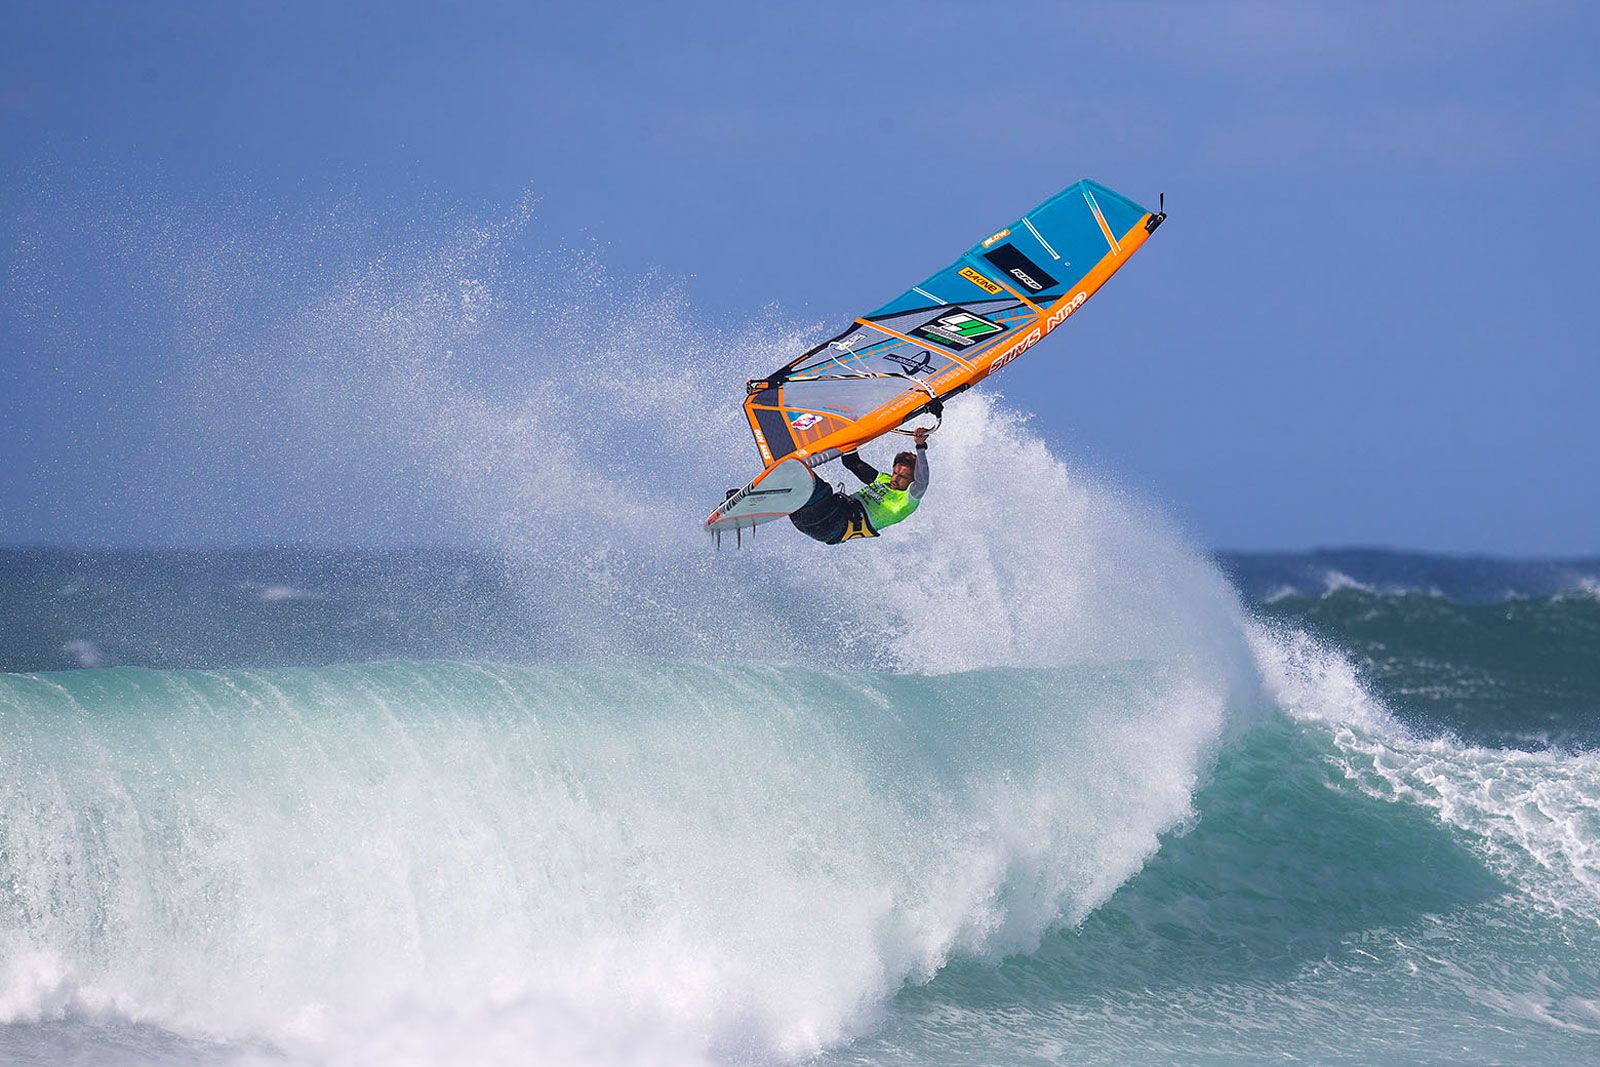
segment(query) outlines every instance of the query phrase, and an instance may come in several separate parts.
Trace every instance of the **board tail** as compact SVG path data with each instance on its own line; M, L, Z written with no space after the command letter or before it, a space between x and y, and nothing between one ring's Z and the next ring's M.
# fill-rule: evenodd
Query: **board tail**
M705 528L716 536L719 546L723 532L733 531L737 542L742 543L743 532L764 523L787 517L808 503L817 481L809 466L798 458L789 457L772 464L743 489L733 491L705 520Z

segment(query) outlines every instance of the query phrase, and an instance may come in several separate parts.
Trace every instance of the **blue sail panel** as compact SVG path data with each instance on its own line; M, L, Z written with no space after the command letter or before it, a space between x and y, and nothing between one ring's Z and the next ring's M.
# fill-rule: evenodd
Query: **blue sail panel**
M978 291L990 296L1013 294L1036 304L1049 303L1078 284L1108 252L1116 251L1116 241L1148 213L1142 206L1097 182L1083 180L1050 198L1027 214L969 249L960 259L873 311L868 317L874 319L918 309L952 305L976 298Z

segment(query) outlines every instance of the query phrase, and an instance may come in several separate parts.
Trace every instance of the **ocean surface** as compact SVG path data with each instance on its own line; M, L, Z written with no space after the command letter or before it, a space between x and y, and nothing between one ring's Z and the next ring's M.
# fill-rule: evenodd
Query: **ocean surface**
M949 514L849 556L838 587L776 576L828 551L774 535L737 554L704 546L656 585L644 571L592 566L576 589L509 554L444 550L0 551L0 1062L19 1064L948 1064L1338 1062L1577 1063L1600 1061L1600 560L1523 562L1361 551L1266 555L1194 553L1156 517L1064 474L1056 547L1016 553L998 530L990 553L951 570L935 554ZM666 593L739 616L722 626ZM982 475L946 460L945 485ZM897 597L839 595L862 587L897 589Z

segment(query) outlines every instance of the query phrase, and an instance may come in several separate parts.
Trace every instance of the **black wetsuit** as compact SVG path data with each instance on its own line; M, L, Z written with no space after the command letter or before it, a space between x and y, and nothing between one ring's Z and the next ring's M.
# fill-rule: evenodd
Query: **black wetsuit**
M844 540L878 536L861 501L854 496L834 490L830 484L819 477L808 502L789 516L791 521L800 532L825 544L837 544ZM881 473L853 452L847 452L840 457L844 466L864 484L871 485ZM920 497L926 486L926 464L924 448L918 447L918 472L920 484L913 484L915 495Z

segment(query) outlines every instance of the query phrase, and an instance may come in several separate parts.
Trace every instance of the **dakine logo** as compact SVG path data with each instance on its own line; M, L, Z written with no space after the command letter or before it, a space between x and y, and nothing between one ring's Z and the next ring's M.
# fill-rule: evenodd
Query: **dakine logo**
M968 280L987 293L992 295L1000 292L1002 287L971 267L963 267L959 272L960 276Z
M1034 294L1059 285L1058 281L1013 245L1008 243L983 254L985 258L1008 275L1014 278Z
M912 331L911 336L921 340L931 341L947 348L959 351L967 349L1004 331L1005 326L960 308L956 308Z

